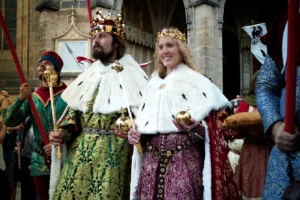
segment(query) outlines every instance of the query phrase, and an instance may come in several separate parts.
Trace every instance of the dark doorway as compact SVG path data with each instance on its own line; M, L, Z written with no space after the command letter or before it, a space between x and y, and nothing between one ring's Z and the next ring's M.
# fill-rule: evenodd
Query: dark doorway
M170 23L170 27L174 27L179 29L182 32L187 34L187 30L186 17L183 1L179 0L181 1L177 1L177 4L175 9Z
M224 23L223 28L223 89L224 93L229 100L235 98L238 94L242 96L240 93L241 85L240 62L239 55L239 50L240 40L244 32L241 28L244 26L262 22L266 23L267 28L279 14L287 10L287 0L245 0L241 1L235 0L226 0L223 19ZM250 72L255 72L261 67L261 63L256 60L253 55L250 68ZM250 41L249 44L250 47Z
M240 74L239 53L238 40L237 38L232 32L224 31L223 34L223 91L225 96L230 100L236 98L237 95L241 95L240 92Z

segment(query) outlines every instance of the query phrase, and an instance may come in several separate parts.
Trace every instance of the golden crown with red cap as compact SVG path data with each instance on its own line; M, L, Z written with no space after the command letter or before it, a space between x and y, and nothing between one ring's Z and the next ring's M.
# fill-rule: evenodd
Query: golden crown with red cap
M92 29L90 32L91 37L92 36L99 32L105 32L117 35L121 37L124 40L126 36L124 31L125 23L122 17L121 10L116 16L112 16L112 14L109 10L105 16L102 12L103 11L98 10L97 12L96 10L96 17L94 17L94 18L91 25Z

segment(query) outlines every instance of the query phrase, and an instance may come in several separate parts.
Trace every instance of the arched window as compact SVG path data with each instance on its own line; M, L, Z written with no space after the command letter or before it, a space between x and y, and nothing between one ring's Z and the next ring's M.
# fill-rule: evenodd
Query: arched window
M0 0L0 9L4 18L13 44L16 49L16 34L17 16L17 0ZM0 50L8 50L9 48L5 39L1 26L0 27L0 32L1 30L0 39Z

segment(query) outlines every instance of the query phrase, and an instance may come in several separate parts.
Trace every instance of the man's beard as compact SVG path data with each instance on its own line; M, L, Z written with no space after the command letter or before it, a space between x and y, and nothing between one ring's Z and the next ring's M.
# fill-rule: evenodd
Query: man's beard
M93 47L97 47L102 50L97 50L93 49L92 56L95 59L97 59L104 63L105 63L109 62L113 55L115 50L113 47L110 52L105 53L103 50L103 48L99 45Z

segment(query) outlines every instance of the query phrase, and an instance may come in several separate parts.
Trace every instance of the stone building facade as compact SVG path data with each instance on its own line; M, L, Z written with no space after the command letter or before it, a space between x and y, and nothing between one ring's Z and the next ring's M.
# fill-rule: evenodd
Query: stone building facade
M156 38L156 33L164 27L178 27L181 31L186 32L189 46L200 71L212 80L224 93L230 100L238 94L245 95L249 87L252 74L260 67L260 63L253 57L250 51L250 37L240 28L252 23L265 22L269 25L275 16L286 9L286 0L91 0L93 16L98 9L122 11L126 23L127 41L127 51L140 63L152 60ZM15 20L15 43L17 54L28 82L35 86L39 83L37 75L38 60L42 52L46 50L54 50L65 57L66 68L62 71L63 80L70 82L88 66L75 63L74 57L68 52L65 43L71 48L74 54L78 53L82 56L91 57L91 38L89 34L89 27L86 0L9 0L0 0L0 7L7 20ZM2 33L0 38L2 43L0 54L0 87L6 87L12 94L17 94L20 83L10 52L3 44L5 39ZM15 2L15 19L10 19L8 2ZM150 75L154 66L152 64L144 69Z

